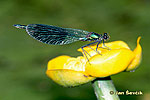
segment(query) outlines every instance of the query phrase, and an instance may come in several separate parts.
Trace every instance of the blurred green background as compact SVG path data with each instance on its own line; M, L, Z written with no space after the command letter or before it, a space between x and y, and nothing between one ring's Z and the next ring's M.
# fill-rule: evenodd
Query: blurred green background
M150 46L149 48L150 24L150 0L84 0L0 0L0 100L96 100L96 98L92 87L90 83L74 88L64 88L58 85L48 78L45 73L47 64L49 60L60 55L78 56L82 54L76 51L76 50L89 42L78 42L67 45L61 46L53 46L41 43L37 41L32 38L23 30L16 29L11 25L16 24L29 24L36 23L41 24L54 25L64 27L74 28L86 30L91 32L95 32L99 33L108 32L111 37L109 41L120 40L126 41L133 50L136 46L136 40L138 36L142 36L141 43L143 50L143 57L142 62L139 68L133 73L126 72L111 76L118 91L126 91L127 89L131 91L136 91L141 90L144 95L142 96L126 96L124 95L120 96L121 100L149 100L150 96L150 64L149 60L150 52L149 54Z

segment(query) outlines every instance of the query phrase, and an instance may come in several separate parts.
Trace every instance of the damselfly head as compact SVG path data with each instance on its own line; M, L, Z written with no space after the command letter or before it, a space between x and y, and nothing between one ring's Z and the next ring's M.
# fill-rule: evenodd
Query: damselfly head
M107 41L110 37L108 33L104 33L103 37L104 41Z

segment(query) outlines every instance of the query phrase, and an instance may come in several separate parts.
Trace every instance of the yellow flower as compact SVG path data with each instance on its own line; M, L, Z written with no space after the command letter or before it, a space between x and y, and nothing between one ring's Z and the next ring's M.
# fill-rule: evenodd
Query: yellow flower
M89 60L89 63L87 60L82 50L83 49L78 49L78 51L82 52L84 56L80 56L76 58L68 56L60 56L53 59L49 61L46 73L49 77L57 83L61 85L66 87L75 86L86 83L93 80L97 77L105 77L124 71L130 71L135 70L140 63L141 59L142 48L141 47L139 43L141 37L140 36L137 40L137 47L132 51L125 42L121 41L117 41L106 43L105 42L105 46L102 44L99 45L98 52L94 51L96 49L96 45L91 46L91 48L87 47L84 48L84 49L87 53L91 55L91 58L90 56L86 54ZM94 50L90 49L93 48Z

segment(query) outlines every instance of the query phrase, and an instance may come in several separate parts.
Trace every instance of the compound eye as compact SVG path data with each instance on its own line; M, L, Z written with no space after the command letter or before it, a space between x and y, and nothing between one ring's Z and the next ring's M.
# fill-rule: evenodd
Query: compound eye
M104 33L104 36L107 36L107 33Z
M104 39L107 39L107 36L105 34Z

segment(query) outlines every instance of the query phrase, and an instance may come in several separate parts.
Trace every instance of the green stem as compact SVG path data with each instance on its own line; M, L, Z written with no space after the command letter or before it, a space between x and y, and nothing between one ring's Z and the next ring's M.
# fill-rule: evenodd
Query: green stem
M107 77L103 78L98 78L92 82L93 86L97 99L98 100L120 100L117 94L116 95L116 90L114 85L110 77Z

